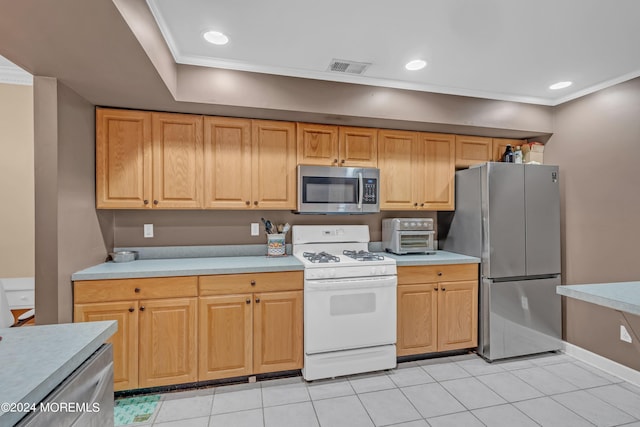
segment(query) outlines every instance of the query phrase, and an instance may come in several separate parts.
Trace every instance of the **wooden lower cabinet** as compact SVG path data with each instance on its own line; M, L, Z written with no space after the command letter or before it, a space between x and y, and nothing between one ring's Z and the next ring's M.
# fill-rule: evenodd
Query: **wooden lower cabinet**
M403 356L477 347L478 285L478 264L461 265L404 267L398 267L398 289L397 356Z
M302 316L303 312L302 291L269 292L233 295L208 296L200 298L200 328L199 381L250 375L262 373L302 369Z
M119 302L92 303L86 304L76 304L74 308L74 316L75 322L84 322L114 320L118 322L117 332L106 341L112 344L113 348L114 368L114 391L138 388L138 301L123 301Z
M197 348L196 327L197 298L140 301L139 314L139 387L152 387L182 383L196 382L197 378Z

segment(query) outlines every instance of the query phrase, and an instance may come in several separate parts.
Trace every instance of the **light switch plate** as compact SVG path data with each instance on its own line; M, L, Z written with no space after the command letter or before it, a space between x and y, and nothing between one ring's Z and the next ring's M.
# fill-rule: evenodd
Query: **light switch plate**
M258 236L259 234L259 223L251 223L251 236Z
M154 233L153 224L144 224L144 238L152 238L154 237Z

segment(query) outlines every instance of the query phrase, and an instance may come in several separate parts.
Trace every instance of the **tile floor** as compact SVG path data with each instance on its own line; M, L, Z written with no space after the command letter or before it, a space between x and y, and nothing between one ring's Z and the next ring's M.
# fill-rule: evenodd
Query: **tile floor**
M474 355L457 356L404 363L394 370L305 383L300 377L263 381L258 383L223 386L201 390L163 394L155 412L146 423L135 423L130 426L185 427L341 427L402 426L406 427L543 426L619 426L640 427L640 388L564 354L549 354L540 356L489 364Z

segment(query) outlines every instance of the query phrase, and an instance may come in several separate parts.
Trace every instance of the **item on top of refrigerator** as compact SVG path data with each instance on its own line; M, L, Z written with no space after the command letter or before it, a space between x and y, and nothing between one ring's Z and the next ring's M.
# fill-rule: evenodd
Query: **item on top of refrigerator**
M515 151L514 154L514 163L518 164L522 164L523 162L523 154L520 146L518 146Z
M523 160L524 163L535 163L542 164L543 160L544 144L537 142L531 142L531 143L522 144Z
M506 149L502 157L502 162L513 163L514 161L514 154L512 148L510 144L507 144Z

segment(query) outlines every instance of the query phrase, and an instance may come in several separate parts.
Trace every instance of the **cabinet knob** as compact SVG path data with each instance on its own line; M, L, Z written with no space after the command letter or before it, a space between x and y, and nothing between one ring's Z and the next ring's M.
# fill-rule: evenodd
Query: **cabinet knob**
M146 310L145 309L145 306L141 306L139 310L142 311Z
M134 287L134 292L136 293L140 293L141 289L137 287L135 289Z
M158 200L155 200L153 201L154 205L158 205L159 201L158 203Z
M415 204L414 202L414 207L417 207L418 205L417 201Z
M446 291L446 287L445 289L443 286L442 291Z
M131 313L132 312L134 312L134 308L132 307L131 307L127 310Z
M255 280L251 280L251 283L250 281L251 286L255 286L256 284Z
M345 159L342 159L341 162L341 164L345 164Z
M149 200L145 199L144 201L143 199L143 203L146 205L150 204L149 203Z
M434 289L433 287L434 291L438 291L438 287L434 287Z
M258 201L255 201L253 202L254 206L258 206Z
M260 303L260 298L256 298L255 302L256 300L256 303Z
M251 301L248 297L246 300L246 304L250 304L251 302Z
M334 159L333 163L336 164L338 163L338 159Z
M245 203L248 207L250 205L250 201L247 200Z
M424 204L426 203L422 203L421 202L420 207L424 207Z
M440 271L438 272L437 273L438 276L442 276L444 274Z

